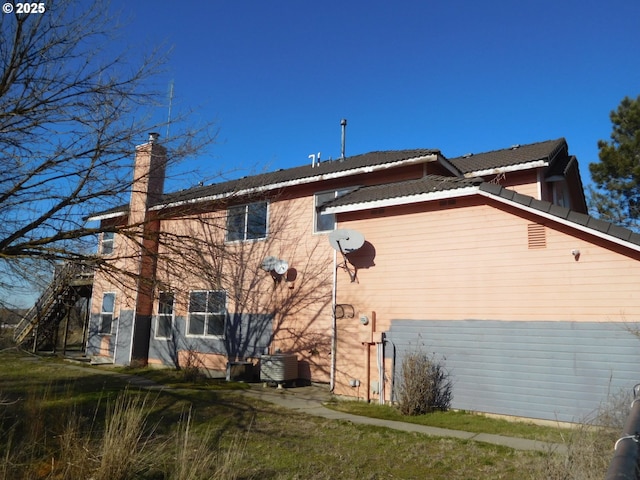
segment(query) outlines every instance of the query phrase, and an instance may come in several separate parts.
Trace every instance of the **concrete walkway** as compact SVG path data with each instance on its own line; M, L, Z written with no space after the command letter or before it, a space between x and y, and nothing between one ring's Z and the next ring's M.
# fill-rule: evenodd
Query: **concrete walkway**
M484 433L476 433L425 426L406 422L393 421L360 416L337 411L328 408L324 405L331 400L332 396L327 387L314 385L302 387L286 388L264 387L262 383L249 384L249 389L235 391L246 395L275 404L279 406L306 414L336 420L346 421L356 424L373 425L402 431L419 433L432 436L447 437L481 442L503 446L519 450L531 451L566 453L566 445ZM171 389L143 377L114 371L107 368L93 367L92 371L114 376L138 388L152 390ZM86 367L81 367L70 362L65 365L69 368L77 368L86 371Z
M250 389L244 392L248 395L290 409L303 413L330 419L346 421L354 423L378 426L402 431L419 433L432 436L447 437L481 442L504 446L518 450L562 453L566 453L566 445L484 433L476 433L425 426L406 422L393 421L360 416L341 412L330 409L323 405L331 399L331 394L326 387L314 386L285 389L278 389L270 387L264 387L260 384L252 384Z

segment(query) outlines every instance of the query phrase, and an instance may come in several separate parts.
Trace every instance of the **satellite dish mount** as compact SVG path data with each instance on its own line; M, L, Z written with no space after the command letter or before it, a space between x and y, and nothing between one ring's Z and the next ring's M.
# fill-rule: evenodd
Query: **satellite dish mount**
M365 240L363 235L359 231L348 229L337 229L329 234L329 241L332 247L342 255L343 262L336 266L338 266L348 272L352 283L356 281L357 277L357 269L350 266L347 255L360 249L364 244Z

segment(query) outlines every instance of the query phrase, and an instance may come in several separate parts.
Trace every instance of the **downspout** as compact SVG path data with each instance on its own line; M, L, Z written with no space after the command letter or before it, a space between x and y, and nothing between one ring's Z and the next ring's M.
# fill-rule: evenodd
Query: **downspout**
M393 350L391 364L391 374L390 389L391 387L390 396L390 404L394 403L395 379L395 373L396 351L396 347L394 343L386 338L386 335L383 340L383 346L385 342L391 344Z
M330 379L330 391L333 392L335 388L336 357L337 343L337 323L336 314L337 292L337 251L333 250L333 270L332 293L332 318L331 341L331 356Z
M370 371L370 343L364 343L365 351L365 360L366 380L366 384L365 386L366 390L366 394L365 399L368 404L371 400L370 395L371 388Z
M372 310L371 314L370 327L370 333L368 336L368 340L365 344L365 353L366 357L365 359L366 381L366 402L370 404L371 398L371 362L370 357L371 353L370 348L374 344L373 339L374 333L376 330L376 312Z
M384 406L385 400L385 381L384 358L384 339L381 339L381 342L377 344L377 355L379 375L379 404Z

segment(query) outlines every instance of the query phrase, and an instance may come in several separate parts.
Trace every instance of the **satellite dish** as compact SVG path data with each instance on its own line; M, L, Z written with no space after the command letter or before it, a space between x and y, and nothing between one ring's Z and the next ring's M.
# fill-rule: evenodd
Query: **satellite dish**
M365 238L361 233L355 230L347 229L337 229L330 233L328 237L331 245L334 249L342 254L343 262L339 266L348 272L352 283L356 281L357 269L353 270L349 267L347 255L360 249L365 244Z
M281 275L285 274L287 271L289 267L288 263L284 260L277 260L274 266L273 270L276 274Z
M269 272L270 271L274 270L276 264L279 260L277 257L273 256L267 256L263 261L261 265L262 269Z
M359 249L364 245L365 239L361 233L355 230L347 229L337 229L330 233L328 237L331 245L334 249L344 254L348 254Z

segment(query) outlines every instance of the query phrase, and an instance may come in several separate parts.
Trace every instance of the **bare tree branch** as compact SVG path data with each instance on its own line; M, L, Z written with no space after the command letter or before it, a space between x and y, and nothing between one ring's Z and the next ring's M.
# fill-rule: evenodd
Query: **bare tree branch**
M154 51L140 61L132 62L126 53L114 54L105 49L119 29L118 20L109 16L106 2L96 0L91 4L74 0L58 0L47 4L47 13L29 15L7 14L0 16L0 30L4 39L0 44L0 286L6 281L5 276L21 273L30 277L34 259L63 260L89 256L89 245L95 245L96 228L86 228L84 218L90 213L107 209L127 201L132 182L133 146L144 141L147 132L160 129L161 125L149 123L152 113L161 103L162 96L152 88L152 81L162 70L167 56ZM212 122L195 128L186 125L184 116L174 116L172 123L173 138L163 139L170 162L177 162L186 156L196 154L215 140ZM16 267L25 258L27 270Z

